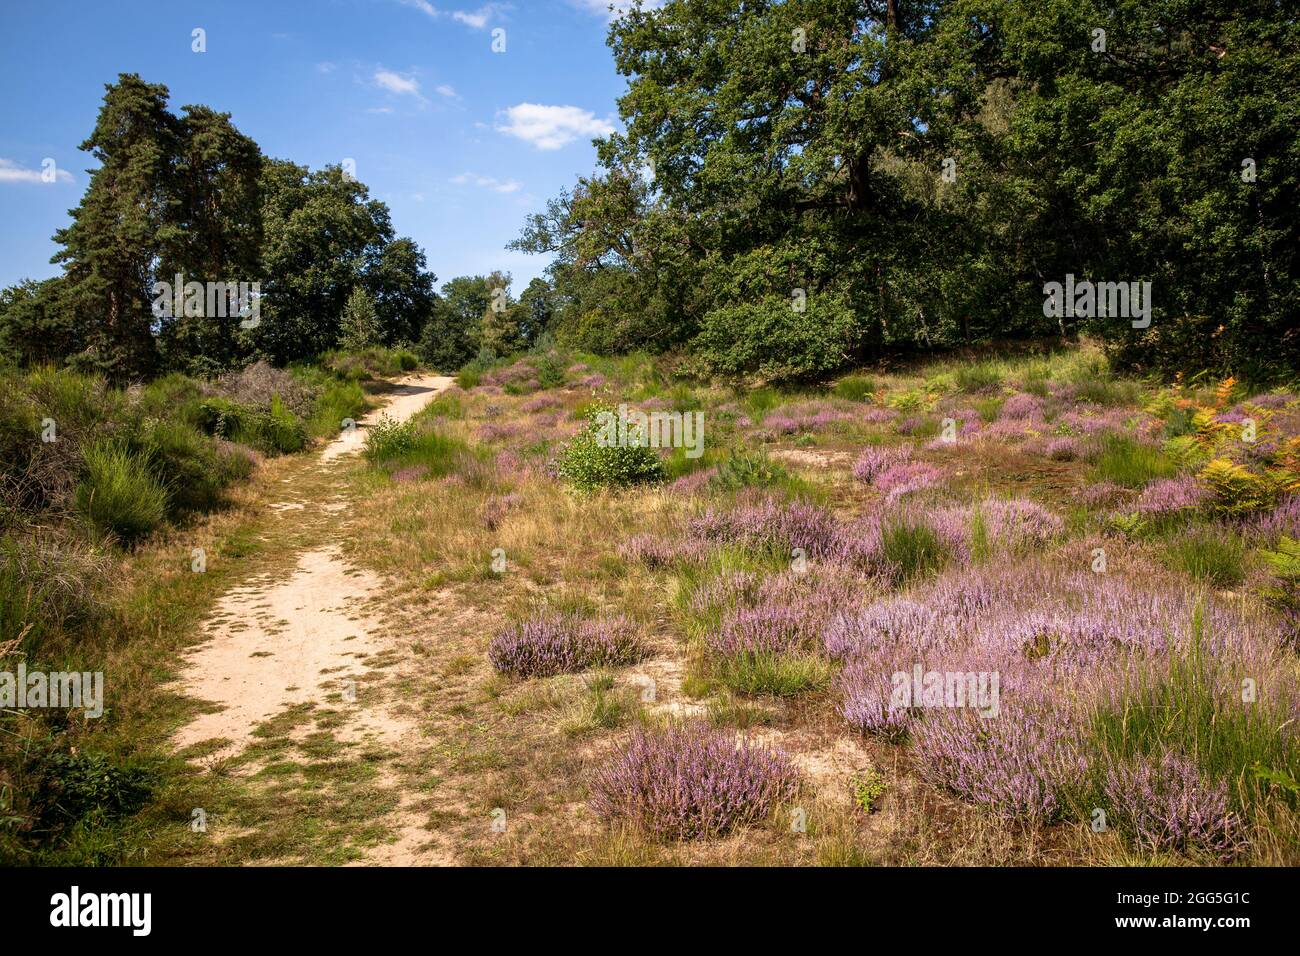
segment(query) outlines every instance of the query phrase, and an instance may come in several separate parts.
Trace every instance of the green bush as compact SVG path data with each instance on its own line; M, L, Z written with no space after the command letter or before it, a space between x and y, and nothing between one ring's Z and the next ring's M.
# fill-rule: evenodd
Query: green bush
M229 454L219 450L212 440L182 421L150 420L146 424L139 443L142 456L159 484L168 489L169 514L174 515L190 512L210 510L218 504L223 487L232 479L225 461Z
M746 487L763 487L786 481L789 477L787 470L778 463L772 461L762 453L735 452L729 456L718 466L717 470L710 480L710 485L717 490L726 491L734 491Z
M704 316L700 331L692 345L707 371L726 376L755 376L772 383L820 380L840 369L852 353L857 330L857 322L853 309L837 295L809 294L804 312L795 311L789 298L767 297L758 302L740 303L715 309Z
M556 475L584 492L603 487L618 487L662 481L666 475L665 468L655 449L640 443L645 437L629 426L628 442L622 445L602 441L601 414L617 414L611 409L597 405L588 410L586 423L577 435L561 449L555 463Z
M115 534L124 541L130 542L146 535L162 524L166 516L168 496L166 488L153 477L146 459L132 454L120 445L113 443L98 443L85 450L85 476L76 491L76 504L79 511L97 527Z
M565 371L566 365L559 357L553 354L547 354L532 360L532 364L536 371L539 384L542 389L551 389L558 388L564 385L566 380Z
M414 423L410 421L398 422L384 414L379 420L367 428L362 456L374 464L394 459L408 452L415 447L417 437Z
M307 435L303 423L284 407L277 397L272 399L270 410L265 412L253 407L239 404L223 398L210 398L201 403L198 414L200 427L208 433L250 446L270 455L300 451L305 446Z
M340 431L345 419L357 420L366 410L369 404L359 383L352 381L330 380L320 389L305 429L311 436L321 438L331 437Z

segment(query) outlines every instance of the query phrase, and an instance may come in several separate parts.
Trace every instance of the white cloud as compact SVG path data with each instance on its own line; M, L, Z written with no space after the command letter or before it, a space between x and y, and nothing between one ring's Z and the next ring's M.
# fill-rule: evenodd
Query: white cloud
M449 84L441 84L434 88L436 92L440 95L447 98L458 98L458 95L454 87Z
M542 150L557 150L581 136L589 137L606 136L614 132L615 128L612 124L588 111L575 106L560 106L522 103L504 110L505 122L497 121L497 131L523 140Z
M55 179L49 179L44 168L38 169L27 169L8 159L0 158L0 183L7 182L22 182L39 184L53 182L74 182L73 177L69 172L54 166Z
M462 185L471 185L489 189L496 192L505 194L517 192L523 185L514 179L504 181L491 177L468 173L464 173L450 179L453 184Z
M412 77L407 77L382 68L375 71L373 78L374 82L383 88L399 95L407 95L420 96L418 82Z
M317 71L323 74L331 73L336 69L336 65L332 62L327 61L316 64Z
M457 10L445 10L435 6L427 0L397 0L402 4L416 9L433 19L448 18L476 30L484 29L492 18L499 18L509 8L510 4L488 3L473 11Z

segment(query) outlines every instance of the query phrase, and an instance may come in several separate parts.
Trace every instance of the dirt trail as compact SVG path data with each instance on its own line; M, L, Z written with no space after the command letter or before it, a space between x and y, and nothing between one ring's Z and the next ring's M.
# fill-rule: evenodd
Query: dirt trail
M337 740L403 752L419 732L409 717L395 715L389 705L366 694L378 682L371 670L375 658L393 658L396 647L381 625L384 596L382 578L354 567L341 558L337 544L346 533L347 507L346 484L329 480L346 469L344 458L363 447L366 427L385 415L401 422L411 417L454 381L446 376L410 376L385 395L385 403L325 447L317 462L285 481L284 499L267 503L285 525L285 534L297 534L295 561L288 567L259 575L224 594L204 628L205 641L187 653L179 689L188 696L214 705L175 733L176 748L195 747L205 765L240 754L255 741L257 726L302 705L332 708L342 715L332 732ZM396 843L375 847L367 861L397 864L440 862L438 852L422 847L430 836L412 815L399 809L393 828L398 831ZM302 483L310 482L318 497L296 497ZM319 498L320 488L334 489L334 494Z

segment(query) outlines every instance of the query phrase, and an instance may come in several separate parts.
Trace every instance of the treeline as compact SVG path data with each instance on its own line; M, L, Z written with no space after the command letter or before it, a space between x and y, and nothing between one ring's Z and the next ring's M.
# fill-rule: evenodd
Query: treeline
M146 380L171 370L207 377L263 359L277 365L308 360L336 347L417 345L434 366L455 369L477 356L483 343L508 350L529 344L549 316L543 296L530 289L519 303L508 296L509 275L463 277L446 284L440 298L422 250L411 238L396 237L386 204L369 198L367 187L338 165L316 170L263 155L257 144L234 126L229 115L203 106L185 106L177 116L168 109L168 88L124 73L107 90L93 133L81 146L99 162L69 226L56 234L63 274L41 282L27 280L0 293L0 356L21 365L65 365L119 382ZM242 299L224 294L226 287L247 292Z
M588 349L685 348L704 372L814 379L891 350L937 349L1000 338L1084 333L1105 338L1116 357L1135 367L1207 368L1264 378L1295 371L1300 347L1297 208L1300 167L1300 23L1275 0L1226 4L1197 0L924 0L672 0L660 9L634 11L611 24L608 42L629 88L618 104L626 130L598 143L599 169L529 220L514 248L553 255L551 302L557 334ZM1151 320L1101 312L1084 301L1045 306L1044 285L1091 282L1151 284Z

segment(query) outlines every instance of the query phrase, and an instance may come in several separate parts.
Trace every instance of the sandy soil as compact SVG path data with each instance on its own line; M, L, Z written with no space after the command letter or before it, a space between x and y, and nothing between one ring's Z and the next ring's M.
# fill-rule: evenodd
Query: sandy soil
M207 640L187 654L181 681L181 692L214 706L177 731L174 741L178 749L218 738L227 742L202 756L205 763L241 753L252 741L256 725L306 701L344 711L348 721L338 732L339 739L374 741L398 750L419 731L410 718L396 715L386 706L363 707L356 705L368 678L367 659L390 648L378 621L384 590L382 579L349 565L338 553L337 540L342 531L347 502L295 500L291 481L284 500L267 504L293 522L304 510L322 522L319 546L303 549L288 576L254 578L222 596L204 629ZM364 445L365 429L383 414L400 421L411 417L454 381L445 376L412 376L401 380L382 405L325 447L319 459L321 469L342 469L340 458L358 451ZM402 865L442 861L435 849L420 845L430 837L411 819L395 820L398 842L376 848L366 862Z

